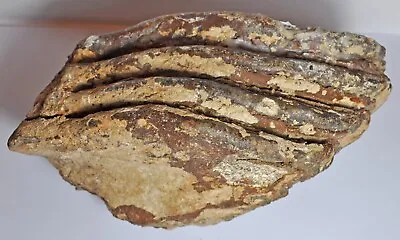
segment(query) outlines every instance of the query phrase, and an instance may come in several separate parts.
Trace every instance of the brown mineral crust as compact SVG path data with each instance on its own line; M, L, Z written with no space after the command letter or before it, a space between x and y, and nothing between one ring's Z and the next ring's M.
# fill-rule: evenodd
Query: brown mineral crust
M300 29L294 26L261 15L230 12L206 12L204 13L187 13L163 16L143 22L122 31L100 36L91 36L82 42L72 54L69 62L81 62L96 61L135 51L164 46L181 45L216 45L241 48L258 52L265 52L280 56L286 56L318 61L377 74L384 73L385 63L383 59L385 55L385 49L371 38L351 33L330 32L317 28Z
M120 206L115 209L112 210L113 216L114 214L117 218L124 219L128 220L136 224L141 225L150 225L155 223L154 217L156 217L154 215L144 209L138 208L132 205L128 206L123 205L125 206Z

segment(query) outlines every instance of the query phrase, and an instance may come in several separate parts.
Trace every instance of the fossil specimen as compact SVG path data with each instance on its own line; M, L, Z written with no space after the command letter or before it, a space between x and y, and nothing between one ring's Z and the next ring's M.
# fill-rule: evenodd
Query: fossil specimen
M146 21L125 30L100 36L91 36L79 43L62 70L37 98L33 108L10 138L8 144L11 150L23 153L44 156L58 169L65 180L102 198L114 216L141 225L169 228L191 224L213 224L236 216L285 196L292 184L311 178L331 165L334 154L357 139L367 128L371 114L385 101L392 85L385 75L385 49L372 39L356 34L331 32L316 28L304 29L260 15L229 12L170 14Z

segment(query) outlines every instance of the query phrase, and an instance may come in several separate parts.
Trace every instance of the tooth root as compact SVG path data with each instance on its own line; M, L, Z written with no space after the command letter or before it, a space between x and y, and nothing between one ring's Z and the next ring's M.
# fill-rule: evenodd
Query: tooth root
M145 105L95 113L80 119L68 119L64 117L58 117L49 120L37 119L22 123L9 148L29 154L40 154L48 158L60 171L63 176L71 182L107 200L108 207L122 217L124 212L129 217L128 209L136 207L146 210L140 219L130 218L138 223L165 227L166 223L155 221L162 218L179 219L184 222L197 222L196 217L186 214L203 209L209 204L216 207L226 202L239 206L244 205L248 209L254 208L261 203L274 200L283 196L284 190L269 194L271 190L284 176L296 176L286 184L289 186L302 177L316 174L334 154L330 145L296 143L271 135L250 133L244 138L237 129L224 122L194 114L188 111L163 106ZM172 197L176 201L169 201L167 210L160 203L151 208L147 207L145 198L140 196L145 193L155 193L153 201L166 201ZM246 192L246 203L241 193L234 201L231 194L239 187L243 188L242 192ZM227 211L217 219L232 217L233 211ZM226 181L231 184L218 187ZM33 142L31 136L39 136ZM182 191L174 193L179 187ZM209 176L206 182L203 176ZM139 189L136 184L142 184ZM159 171L163 171L162 178Z

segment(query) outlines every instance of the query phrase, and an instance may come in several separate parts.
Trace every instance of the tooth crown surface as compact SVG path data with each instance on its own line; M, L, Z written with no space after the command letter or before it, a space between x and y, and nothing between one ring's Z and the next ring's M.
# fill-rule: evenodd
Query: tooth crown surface
M313 177L331 164L334 154L357 139L367 128L372 113L385 101L390 92L390 81L384 74L384 48L372 39L356 34L331 32L320 29L302 29L259 15L228 12L190 13L164 16L144 22L125 30L100 36L90 36L79 44L64 67L51 83L39 94L31 111L9 139L8 146L12 150L28 154L44 156L58 169L65 180L102 198L114 216L140 225L169 228L191 224L205 225L227 220L287 195L289 189L293 184Z

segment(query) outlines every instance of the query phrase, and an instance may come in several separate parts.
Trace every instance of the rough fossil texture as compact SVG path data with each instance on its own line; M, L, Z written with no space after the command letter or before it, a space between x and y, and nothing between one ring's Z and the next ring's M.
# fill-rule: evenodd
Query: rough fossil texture
M140 225L170 228L192 224L205 225L227 220L287 195L289 188L295 183L309 179L324 170L331 164L334 154L357 139L368 127L370 116L387 98L391 89L390 81L385 75L385 49L375 41L367 37L350 33L329 32L318 28L304 29L260 15L229 12L191 13L162 16L121 31L100 36L91 36L79 43L64 67L55 78L38 96L31 111L9 139L8 145L11 150L27 154L44 156L57 168L64 179L80 189L84 189L102 198L114 216Z

